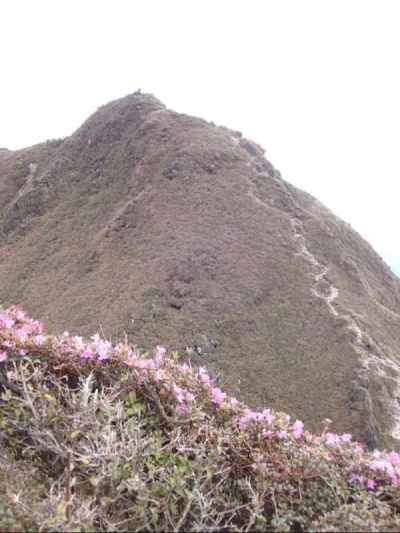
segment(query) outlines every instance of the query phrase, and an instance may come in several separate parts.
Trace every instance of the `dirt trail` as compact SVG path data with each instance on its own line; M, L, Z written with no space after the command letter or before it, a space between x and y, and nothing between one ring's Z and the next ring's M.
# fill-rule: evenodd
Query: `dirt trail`
M310 290L313 295L325 302L331 314L335 317L344 320L349 330L354 334L352 341L352 347L359 356L363 369L367 372L375 372L382 377L394 379L394 375L400 377L400 365L389 358L380 350L366 332L361 329L354 316L355 312L351 309L346 310L342 308L338 302L340 291L329 279L329 267L322 264L307 246L306 233L302 221L290 212L287 213L292 230L293 238L297 245L298 251L296 255L303 257L310 265L313 278L313 282ZM397 387L391 407L394 422L391 434L394 439L400 440L400 405L396 398L400 396L400 381L396 379ZM297 204L297 203L283 181L275 176L269 176L277 179L286 197L289 198L293 213L306 211ZM268 210L276 208L261 200L257 195L254 183L249 180L248 196L258 205ZM374 303L399 319L400 315L391 310L376 300L376 298L372 298ZM371 298L371 290L368 286L368 293ZM261 173L254 167L254 171L258 174Z

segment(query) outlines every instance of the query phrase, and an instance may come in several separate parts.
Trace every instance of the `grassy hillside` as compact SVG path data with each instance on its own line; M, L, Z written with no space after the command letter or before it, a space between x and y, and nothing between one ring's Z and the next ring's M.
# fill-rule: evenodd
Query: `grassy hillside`
M17 302L41 318L48 329L58 335L67 328L86 338L101 326L106 337L119 338L126 333L128 340L149 351L159 343L183 353L189 348L193 364L204 365L224 380L224 390L257 410L264 405L287 412L304 421L311 431L320 431L323 419L330 418L334 432L351 433L370 448L383 447L400 450L399 359L400 333L400 282L366 241L313 197L289 184L265 157L263 149L237 132L168 109L152 95L135 93L102 106L70 136L17 151L0 151L0 301L7 307Z
M337 435L329 431L329 422L320 434L309 433L300 420L291 420L289 415L266 408L257 413L218 388L204 368L195 368L159 346L151 353L143 353L126 342L114 345L97 334L87 340L65 333L59 336L45 334L41 324L16 306L0 312L0 530L83 531L93 530L200 531L366 531L375 530L398 531L400 527L400 455L395 452L380 451L368 452L348 434Z

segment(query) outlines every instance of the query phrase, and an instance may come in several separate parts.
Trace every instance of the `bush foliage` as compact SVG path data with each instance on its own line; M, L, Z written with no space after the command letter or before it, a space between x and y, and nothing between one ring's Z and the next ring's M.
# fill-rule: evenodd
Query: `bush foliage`
M218 388L204 368L195 368L159 346L152 354L144 353L124 342L115 345L96 334L88 341L65 332L62 336L45 335L40 322L32 319L18 306L0 312L0 530L81 531L105 530L114 531L400 531L400 455L395 452L380 451L368 452L348 434L336 435L326 429L318 435L305 431L302 421L292 421L288 415L268 409L253 411Z

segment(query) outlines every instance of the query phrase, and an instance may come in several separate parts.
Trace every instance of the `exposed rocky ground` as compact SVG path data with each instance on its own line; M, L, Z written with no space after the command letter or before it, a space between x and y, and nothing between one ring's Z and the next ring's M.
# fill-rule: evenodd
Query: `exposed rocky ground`
M266 159L261 148L236 132L167 109L151 95L136 93L102 107L70 137L17 151L0 150L0 304L20 303L55 332L66 330L88 336L100 327L115 340L127 334L130 340L143 348L163 344L186 353L195 363L209 366L227 390L253 406L271 406L306 421L311 428L320 429L325 418L332 419L334 431L349 432L372 447L379 445L399 447L400 429L399 387L400 282L365 240L311 196L287 183Z

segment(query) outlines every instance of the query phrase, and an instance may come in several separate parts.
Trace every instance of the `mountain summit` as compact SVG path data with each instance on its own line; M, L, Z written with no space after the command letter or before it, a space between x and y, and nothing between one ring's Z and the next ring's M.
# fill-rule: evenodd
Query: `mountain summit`
M101 107L72 136L17 151L0 150L0 302L4 305L20 303L58 333L67 327L79 334L90 335L100 328L115 339L127 334L131 341L144 348L163 343L213 370L227 389L252 406L268 405L303 419L317 430L328 417L336 431L350 432L370 446L400 446L400 282L366 241L313 197L286 182L265 157L263 149L237 132L168 109L152 95L136 93Z

